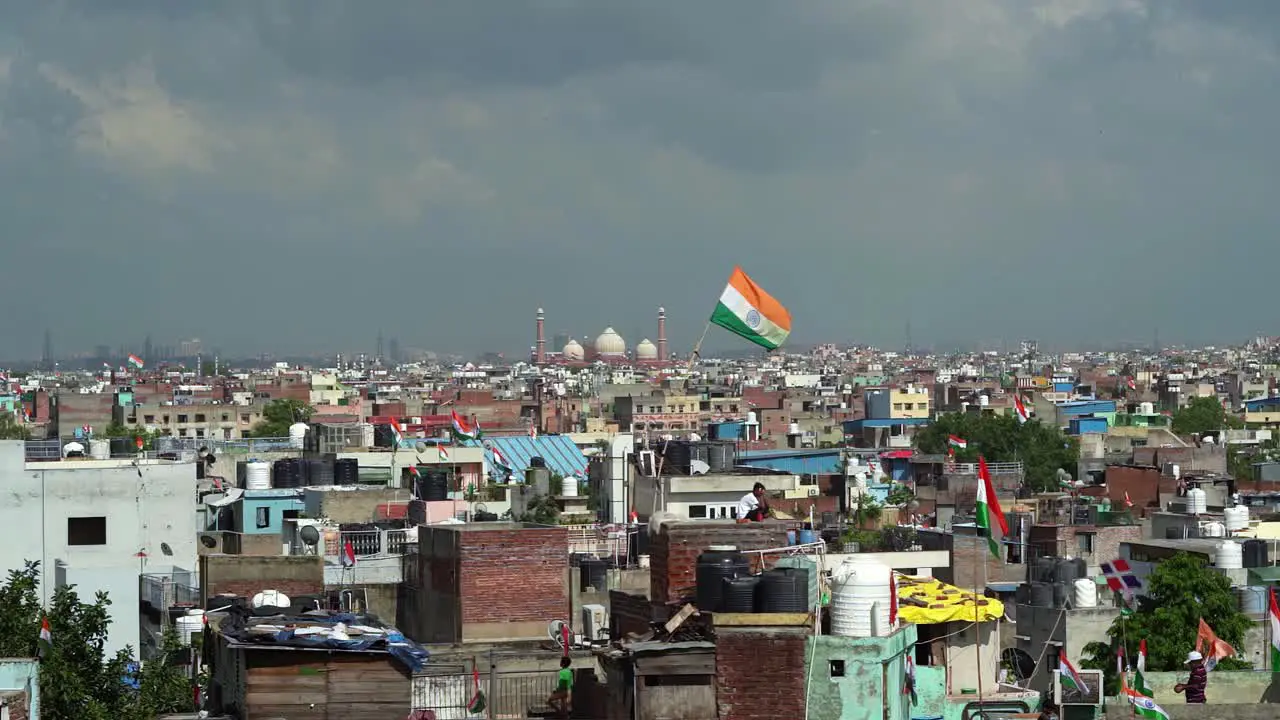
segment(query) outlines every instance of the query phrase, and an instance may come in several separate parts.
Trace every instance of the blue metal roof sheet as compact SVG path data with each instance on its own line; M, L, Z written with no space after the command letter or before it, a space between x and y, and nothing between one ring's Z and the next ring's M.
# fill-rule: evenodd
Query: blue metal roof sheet
M542 457L551 471L565 477L572 476L586 477L588 460L570 437L562 435L541 435L536 438L525 436L509 436L485 438L485 459L490 468L497 467L491 448L496 446L508 462L511 470L520 476L529 466L530 458L537 456Z

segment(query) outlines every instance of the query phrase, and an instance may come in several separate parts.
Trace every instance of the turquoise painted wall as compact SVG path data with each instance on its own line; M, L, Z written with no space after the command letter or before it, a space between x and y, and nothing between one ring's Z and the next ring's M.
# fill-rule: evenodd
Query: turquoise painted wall
M30 717L39 718L39 696L38 661L34 659L18 658L0 658L0 690L29 690L31 701Z
M236 530L246 534L281 534L283 526L282 520L284 511L297 511L300 515L306 511L300 490L284 489L272 489L259 491L246 491L244 499L233 506ZM266 527L258 527L259 509L265 509ZM274 493L271 495L260 495L266 493Z
M809 675L807 697L808 717L815 720L911 720L916 709L909 706L909 698L902 693L905 676L904 658L907 652L912 652L917 636L915 625L906 625L889 636L876 638L857 638L828 635L810 637L808 650L812 659L808 666Z

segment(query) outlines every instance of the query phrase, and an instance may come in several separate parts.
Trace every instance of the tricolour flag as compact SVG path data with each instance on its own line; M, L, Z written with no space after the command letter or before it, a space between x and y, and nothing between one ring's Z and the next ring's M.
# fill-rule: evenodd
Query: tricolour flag
M510 469L511 465L504 454L500 450L497 446L490 446L491 455L495 464L500 467Z
M1009 535L1008 525L999 503L984 456L979 456L979 461L976 506L976 525L985 532L991 552L998 559L1003 559L1000 546L1000 539ZM1000 537L996 538L995 529L1000 530Z
M904 685L903 694L911 697L911 705L917 704L918 699L915 687L915 666L910 649L904 656Z
M791 317L786 308L752 281L740 267L735 267L728 283L710 319L711 323L719 326L753 343L770 350L776 349L784 343L791 331Z
M128 364L132 367L136 369L143 369L145 364L143 360L139 357L133 354L129 354L127 360Z
M348 540L343 543L340 560L342 568L354 568L356 564L356 558L352 541Z
M1121 694L1134 708L1135 713L1138 717L1147 718L1151 720L1169 720L1169 715L1148 695L1144 695L1135 688L1130 688L1127 684L1124 675L1121 675Z
M402 428L396 419L393 418L389 420L389 425L393 433L394 448L398 448L402 445L404 437Z
M948 446L959 449L967 449L967 441L959 436L953 435L948 435Z
M1066 687L1074 689L1078 692L1086 695L1090 693L1090 690L1077 670L1069 661L1064 652L1060 650L1059 655L1059 665L1058 672L1060 673L1062 682Z
M450 456L447 448L444 444L440 444L436 446L438 450L439 459L444 462L450 462Z
M1273 673L1280 672L1280 603L1278 605L1274 587L1269 589L1269 616L1271 635L1271 665Z
M478 435L477 429L474 427L455 410L451 410L452 425L454 434L461 439L470 440L476 439Z
M535 425L531 424L528 429L528 434L531 440L536 440L538 436L538 430Z
M1020 394L1015 393L1014 396L1015 414L1020 424L1028 421L1030 417L1029 411Z

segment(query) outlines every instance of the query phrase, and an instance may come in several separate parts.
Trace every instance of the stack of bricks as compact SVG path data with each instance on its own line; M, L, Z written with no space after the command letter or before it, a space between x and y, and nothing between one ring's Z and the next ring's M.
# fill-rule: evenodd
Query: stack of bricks
M724 720L772 720L806 717L806 628L774 628L746 627L742 628L717 628L716 655L716 693L719 719Z
M769 521L740 524L732 524L721 521L675 521L662 524L660 533L650 541L650 599L656 604L677 604L691 600L696 592L696 565L698 556L713 545L731 545L742 551L779 548L787 546L786 527L783 523ZM754 573L769 567L779 556L765 555L766 567L759 567L759 555L747 552Z

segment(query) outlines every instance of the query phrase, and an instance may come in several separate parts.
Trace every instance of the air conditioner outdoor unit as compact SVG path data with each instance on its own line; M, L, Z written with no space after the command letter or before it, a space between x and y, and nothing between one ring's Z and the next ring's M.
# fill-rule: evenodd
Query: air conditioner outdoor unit
M818 495L819 493L817 488L809 488L808 491L808 496L813 497Z
M606 608L600 604L583 604L582 609L582 628L584 637L591 641L607 639L609 630L607 620Z

